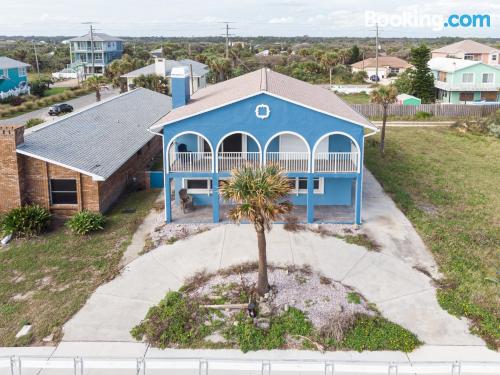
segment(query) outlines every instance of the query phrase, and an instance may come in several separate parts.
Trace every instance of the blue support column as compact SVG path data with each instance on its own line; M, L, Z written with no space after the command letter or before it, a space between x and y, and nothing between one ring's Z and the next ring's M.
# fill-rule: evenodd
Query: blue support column
M313 223L314 221L314 200L313 202L314 196L314 181L313 174L309 172L307 179L307 223Z
M355 224L361 224L361 216L362 196L362 172L360 172L357 177L356 180L356 184L355 205Z
M217 173L212 174L212 198L213 218L213 222L218 224L219 220L219 178Z
M166 173L165 178L164 194L165 206L166 223L170 223L172 222L172 218L171 197L171 180L170 176Z

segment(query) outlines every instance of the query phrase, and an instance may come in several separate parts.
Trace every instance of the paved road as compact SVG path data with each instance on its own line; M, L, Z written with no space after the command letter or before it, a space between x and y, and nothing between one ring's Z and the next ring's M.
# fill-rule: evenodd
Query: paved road
M12 124L21 125L26 123L30 119L35 118L39 118L45 120L55 120L61 117L52 117L48 115L48 111L49 107L44 108L40 109L11 118L2 120L0 120L0 124ZM95 103L95 94L90 94L75 98L64 102L73 106L75 111L83 108L94 103ZM119 91L118 89L111 89L107 90L102 90L102 99L105 99L114 96L118 95Z

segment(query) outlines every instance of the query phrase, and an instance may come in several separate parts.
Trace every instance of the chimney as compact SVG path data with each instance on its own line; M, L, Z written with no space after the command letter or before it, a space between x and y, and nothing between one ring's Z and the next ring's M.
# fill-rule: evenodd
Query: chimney
M24 125L0 125L0 174L1 178L0 189L0 212L6 212L13 208L19 207L22 203L22 182L21 180L23 175L20 156L16 152L16 147L24 143Z
M161 76L161 77L165 77L166 75L166 60L165 58L155 57L155 74Z
M186 66L180 66L172 68L171 73L171 83L172 101L172 105L174 109L185 105L189 102L190 98L190 77L189 68Z

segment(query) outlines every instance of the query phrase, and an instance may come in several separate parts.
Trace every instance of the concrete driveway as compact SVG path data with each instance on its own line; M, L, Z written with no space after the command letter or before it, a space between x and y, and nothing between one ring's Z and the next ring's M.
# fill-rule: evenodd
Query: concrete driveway
M308 231L293 233L285 231L281 225L275 225L268 237L268 261L277 264L307 264L324 275L354 287L370 301L375 303L384 316L417 334L428 345L485 345L481 339L469 333L467 322L450 315L438 306L432 280L412 266L418 265L436 273L436 267L432 258L409 222L384 193L369 172L365 177L365 219L364 230L372 234L383 247L382 252L371 252L360 246L348 244L342 240L330 237L325 238ZM171 245L162 246L136 259L127 265L120 276L98 288L85 305L64 327L63 341L134 341L128 332L144 318L148 308L159 302L169 290L177 290L183 283L184 279L196 272L205 269L210 272L243 262L257 260L257 254L255 234L251 225L222 225L216 228Z

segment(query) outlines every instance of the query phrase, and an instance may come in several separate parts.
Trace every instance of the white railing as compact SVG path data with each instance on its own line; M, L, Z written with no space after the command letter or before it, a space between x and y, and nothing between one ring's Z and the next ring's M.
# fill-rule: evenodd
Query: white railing
M208 172L212 171L212 152L175 152L173 155L173 160L170 161L170 171L175 172Z
M218 171L232 171L230 170L241 168L247 165L258 167L260 164L260 152L220 152L218 155Z
M307 172L309 169L309 152L266 152L266 164L275 164L279 166L286 171L301 172Z
M343 173L358 172L359 154L356 152L328 152L326 153L316 153L314 156L314 172L322 172Z
M38 357L0 357L0 369L8 369L9 373L20 375L46 369L55 370L67 369L69 373L82 375L94 370L130 370L125 373L134 373L138 375L146 375L149 371L162 370L166 374L176 374L180 371L190 371L201 375L250 373L265 375L295 373L322 374L376 374L399 375L405 374L418 375L428 374L459 375L498 374L500 370L500 362L417 362L413 361L399 362L340 361L318 360L255 360L182 358L122 358L118 359L102 358L68 357L53 357L49 359Z

